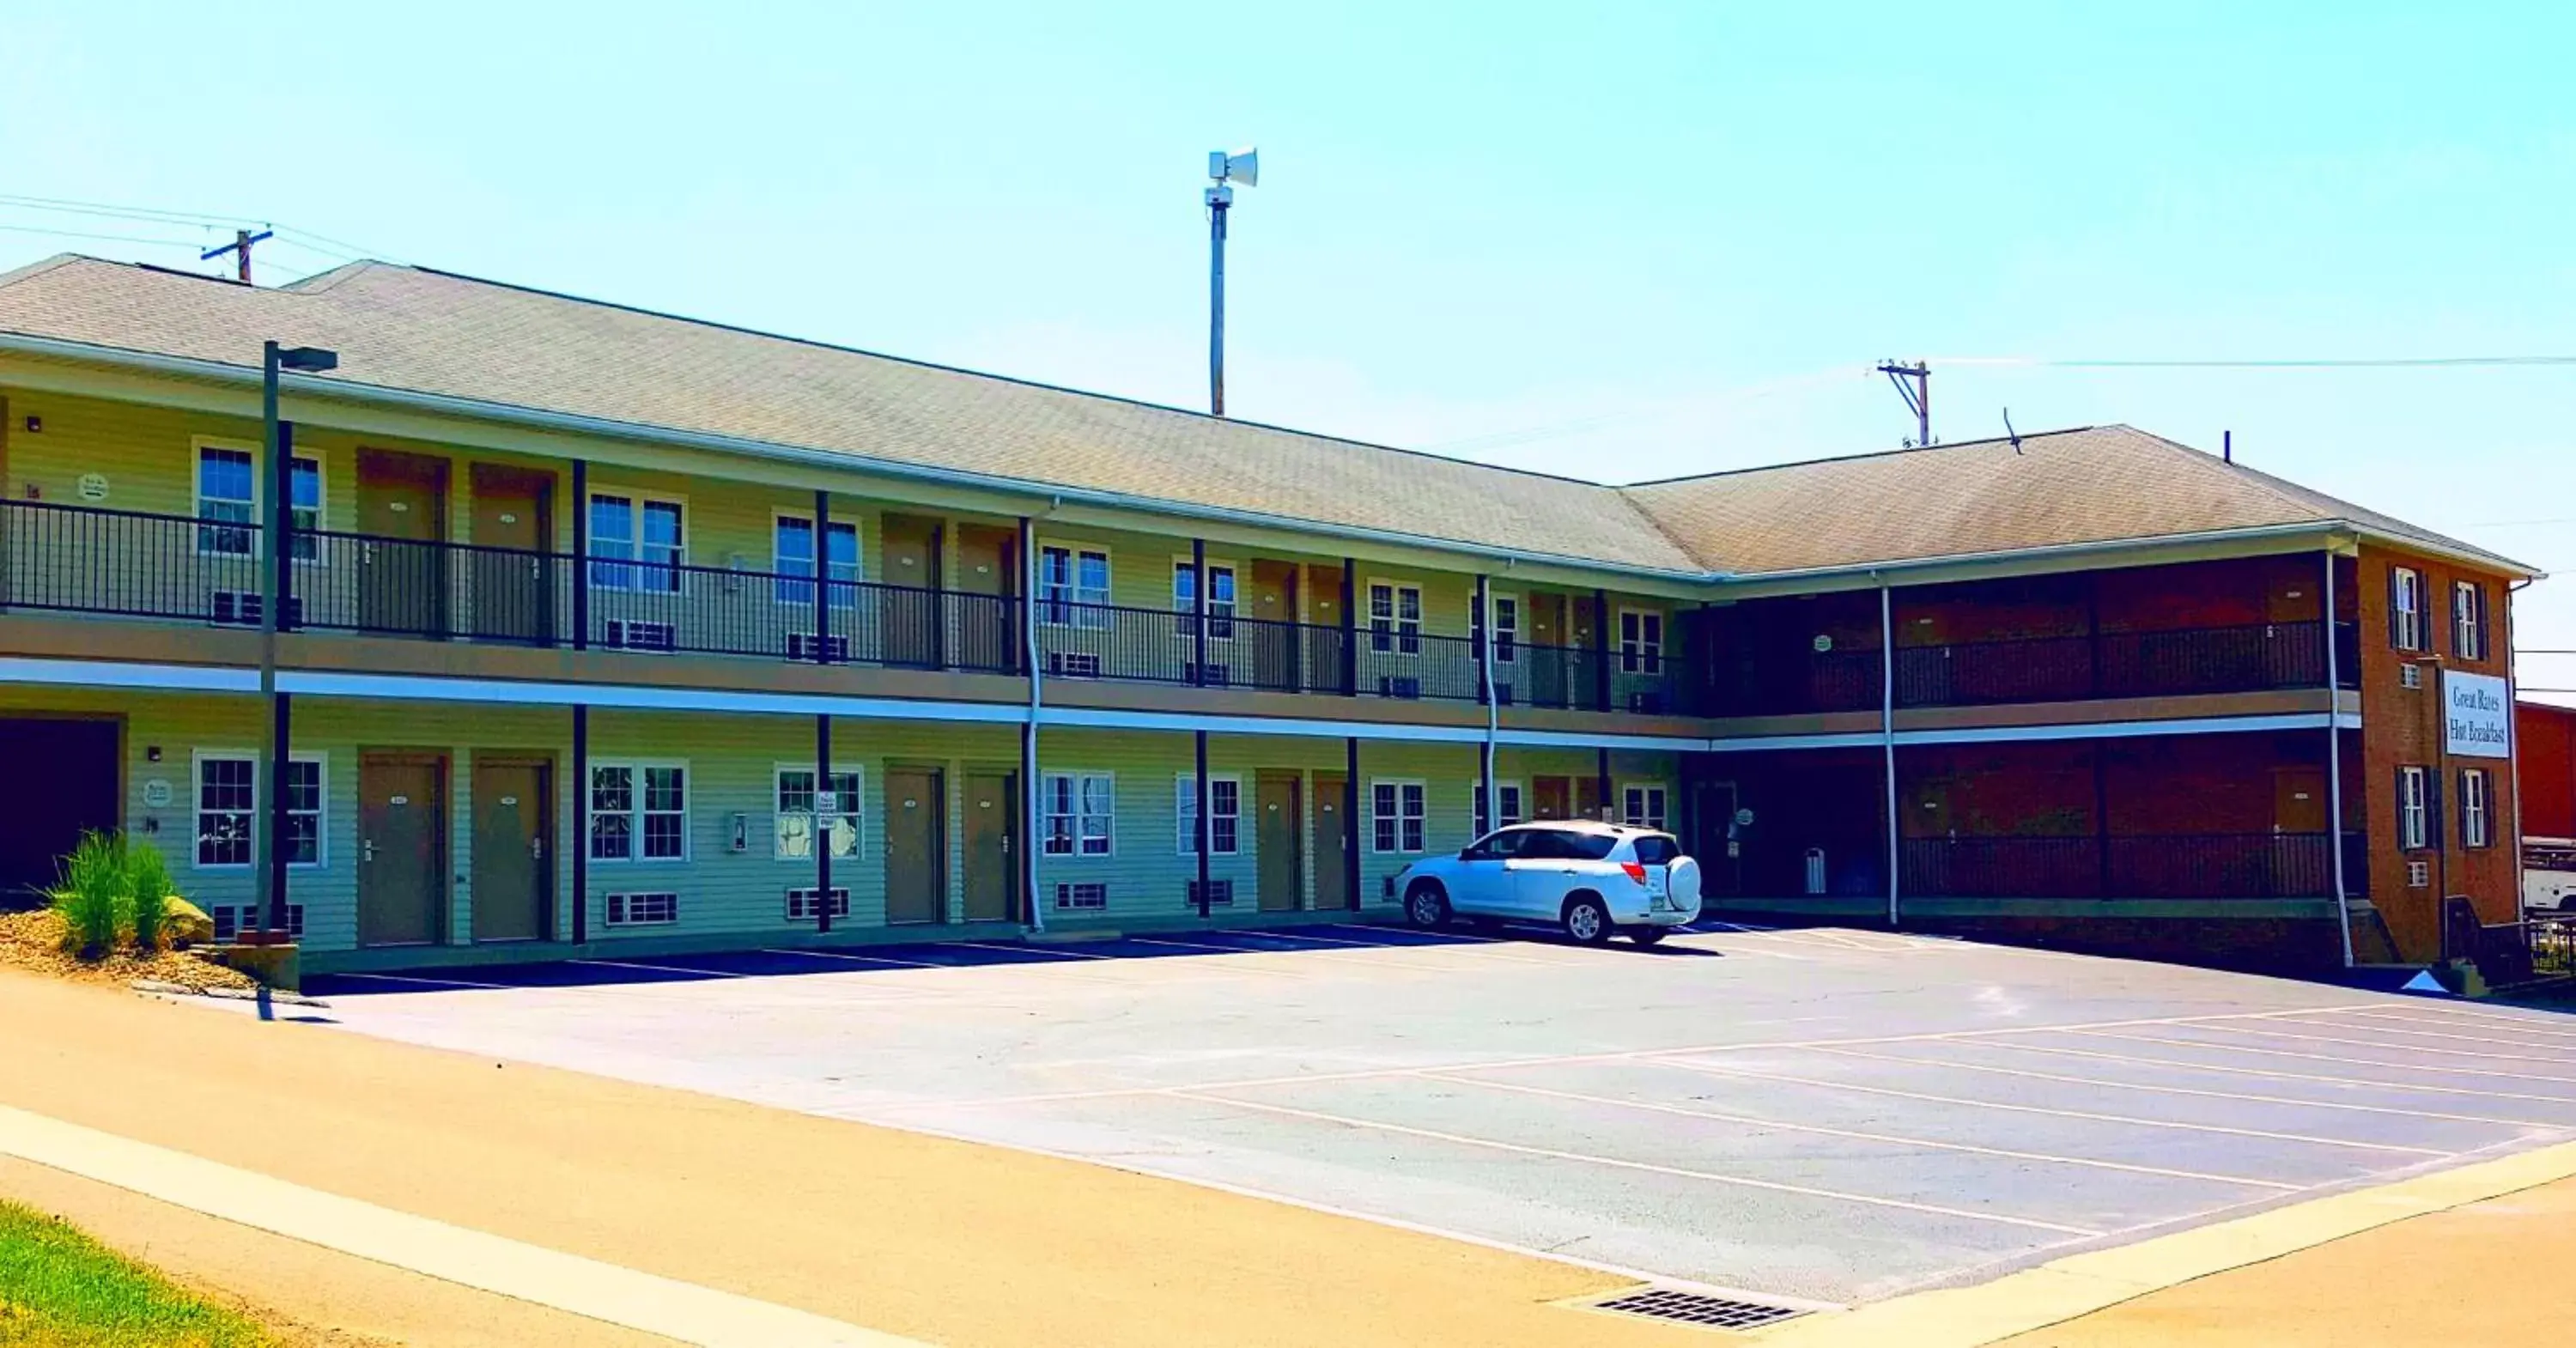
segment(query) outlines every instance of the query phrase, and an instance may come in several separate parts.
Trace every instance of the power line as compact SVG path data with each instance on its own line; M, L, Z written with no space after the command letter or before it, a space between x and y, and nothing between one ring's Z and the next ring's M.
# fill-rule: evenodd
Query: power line
M0 225L0 231L54 237L100 241L132 243L197 250L203 246L195 241L113 233L66 230L34 226Z
M2543 354L2434 357L2230 359L2070 359L2006 356L1940 358L1944 364L2062 368L2209 369L2342 369L2453 368L2507 366L2576 366L2576 355Z
M229 227L261 223L244 218L76 200L5 194L0 194L0 203L50 211L144 221Z

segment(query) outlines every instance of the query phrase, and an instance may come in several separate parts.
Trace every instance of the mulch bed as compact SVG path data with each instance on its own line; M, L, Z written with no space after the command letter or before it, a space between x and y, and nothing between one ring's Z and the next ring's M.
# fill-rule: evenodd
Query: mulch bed
M63 919L49 909L0 913L0 968L12 968L58 978L123 986L139 979L175 984L195 992L215 988L251 989L257 985L249 976L211 963L185 951L165 949L148 954L121 948L97 960L84 960L63 948Z

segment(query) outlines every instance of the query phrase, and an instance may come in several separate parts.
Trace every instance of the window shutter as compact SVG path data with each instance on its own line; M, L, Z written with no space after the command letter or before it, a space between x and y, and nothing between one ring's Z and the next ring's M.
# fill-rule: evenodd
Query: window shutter
M2429 848L2438 850L2444 847L2445 827L2443 783L2437 771L2427 771L2424 775L2426 794L2426 843Z
M2395 836L2402 851L2408 846L2407 829L2408 802L2407 795L2407 769L2402 766L2394 769L2394 816Z
M2388 574L2388 642L2392 649L2405 649L2402 639L2402 617L2400 605L2402 582L2402 568L2391 568Z

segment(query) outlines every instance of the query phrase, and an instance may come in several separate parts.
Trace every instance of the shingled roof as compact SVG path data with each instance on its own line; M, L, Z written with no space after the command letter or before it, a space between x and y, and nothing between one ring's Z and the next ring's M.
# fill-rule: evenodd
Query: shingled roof
M1005 485L1091 491L1319 526L1647 571L1695 575L1815 569L2257 527L2343 522L2477 556L2477 550L2123 426L2024 436L2019 453L2000 441L1811 463L1618 488L1193 413L394 264L360 261L282 288L260 288L68 254L0 276L0 332L90 347L255 369L261 339L333 347L342 357L332 381L731 440L972 474Z

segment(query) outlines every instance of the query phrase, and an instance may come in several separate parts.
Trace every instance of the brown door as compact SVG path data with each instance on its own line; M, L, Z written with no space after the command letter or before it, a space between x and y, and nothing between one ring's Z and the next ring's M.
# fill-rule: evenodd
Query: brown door
M1345 621L1342 600L1343 569L1329 566L1308 566L1307 577L1310 615L1306 635L1305 667L1312 687L1335 692L1344 689L1346 652L1342 628Z
M426 944L438 941L445 925L447 848L444 815L444 759L426 756L361 754L359 772L358 942L363 946Z
M1300 691L1304 685L1300 670L1303 645L1297 623L1297 567L1290 563L1256 560L1252 563L1250 629L1246 634L1253 646L1255 686L1271 691Z
M1256 783L1257 832L1256 837L1260 912L1294 911L1300 907L1303 858L1303 825L1300 795L1301 780L1295 773L1258 773Z
M886 773L887 844L886 851L888 923L935 923L944 920L946 880L945 818L942 771L935 768L889 768Z
M466 623L468 632L477 638L544 643L554 636L555 561L549 557L554 534L551 513L554 479L550 474L480 463L471 466L471 535L474 549L466 558L472 607Z
M1009 599L1019 591L1018 539L1014 529L969 524L959 526L958 548L960 572L957 585L957 647L955 663L962 668L1001 672L1019 670L1019 625Z
M1703 894L1728 898L1743 893L1743 859L1746 831L1734 822L1739 799L1734 783L1697 782L1694 809L1695 835L1686 843L1701 870ZM1815 892L1805 890L1802 876L1799 892Z
M967 921L1001 922L1014 920L1018 906L1018 822L1020 797L1017 774L1005 771L971 771L964 776L964 914Z
M1566 820L1573 817L1571 813L1571 780L1562 776L1540 776L1532 779L1532 820Z
M881 632L886 661L891 664L937 667L940 663L944 636L939 620L938 591L942 585L939 570L941 526L937 520L891 514L884 517L884 581L888 588L880 592Z
M549 931L553 847L549 827L554 816L550 762L534 758L491 758L478 754L472 767L471 934L476 941L536 940Z
M1601 700L1605 661L1615 653L1603 648L1603 654L1595 655L1596 633L1600 619L1591 596L1577 596L1568 603L1565 646L1572 652L1565 658L1565 706L1593 707ZM1598 817L1587 813L1586 818Z
M357 521L362 540L356 544L358 622L363 629L439 637L448 631L446 575L440 543L446 532L447 465L444 461L389 451L361 449L357 459ZM335 550L325 544L324 562L336 562Z
M1346 814L1346 778L1339 774L1317 774L1314 780L1316 811L1316 850L1315 905L1318 910L1338 910L1353 907L1349 878L1349 863L1354 843Z
M1605 803L1602 798L1601 782L1597 776L1586 775L1574 779L1574 818L1597 821L1604 818Z
M2315 766L2274 767L2274 820L2270 862L2270 894L2285 897L2329 897L2333 892L2331 842L2328 832L2327 780L2323 768Z

